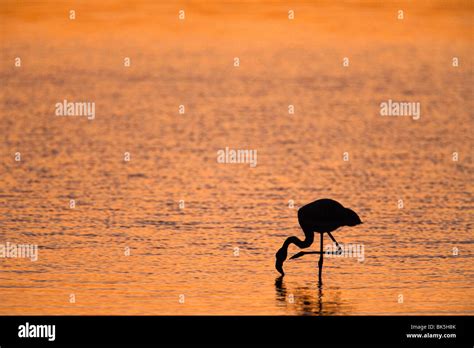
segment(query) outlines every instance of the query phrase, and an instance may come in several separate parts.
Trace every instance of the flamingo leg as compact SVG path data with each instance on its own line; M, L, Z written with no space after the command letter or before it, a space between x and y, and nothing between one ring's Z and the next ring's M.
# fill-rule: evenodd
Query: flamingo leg
M303 252L298 252L298 253L289 258L289 260L296 259L308 254L321 254L321 252L319 251L313 251L307 252L301 251ZM326 251L322 253L326 255L337 255L340 253L338 252L332 252Z
M342 248L337 241L329 231L328 234L333 241L336 245L338 249L337 254L342 254Z
M330 237L336 245L338 249L337 251L333 252L328 252L330 251L323 252L322 248L323 242L322 237L323 239L323 233L321 233L321 251L313 251L305 252L303 251L299 252L291 257L290 260L299 258L307 254L317 254L321 255L320 257L320 261L319 261L322 265L322 255L326 254L327 255L338 255L342 254L343 250L342 248L334 237L330 232L327 232Z
M320 258L318 263L319 271L319 282L321 285L322 281L322 274L323 258L324 254L323 249L323 233L320 233Z

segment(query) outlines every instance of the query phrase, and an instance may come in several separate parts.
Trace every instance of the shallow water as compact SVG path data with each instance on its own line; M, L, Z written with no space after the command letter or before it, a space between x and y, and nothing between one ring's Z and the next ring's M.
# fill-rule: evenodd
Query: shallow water
M18 5L2 1L0 163L0 243L36 244L39 248L38 261L0 257L0 314L295 314L350 315L373 314L474 314L474 261L472 223L474 207L472 195L472 54L472 3L461 2L440 8L409 7L404 27L392 17L397 6L348 5L346 9L325 2L318 5L298 4L296 22L287 21L285 3L243 6L235 3L189 6L185 23L176 21L177 10L171 5L123 2L124 6L82 4L75 22L68 21L65 4ZM289 235L303 236L296 219L297 208L316 199L330 197L355 210L365 224L341 229L333 234L340 243L364 245L364 258L325 258L322 285L318 285L316 254L285 262L286 277L279 279L274 267L274 254ZM421 102L421 119L380 117L379 104L389 99ZM63 100L96 102L96 118L54 116L54 104ZM258 150L258 165L216 163L216 152L226 147ZM12 66L16 55L22 57L22 68ZM458 69L451 66L452 56L461 57ZM132 58L131 68L122 67L126 55ZM341 67L344 56L350 57L350 67ZM295 104L295 115L288 115L288 104ZM242 60L239 68L232 67L235 56ZM185 104L185 115L178 114L178 105ZM125 151L131 154L130 162L123 161ZM70 209L69 200L76 199L76 208ZM459 152L459 161L452 161L453 152ZM15 152L21 152L21 161L15 161ZM349 161L343 161L343 152L349 152Z

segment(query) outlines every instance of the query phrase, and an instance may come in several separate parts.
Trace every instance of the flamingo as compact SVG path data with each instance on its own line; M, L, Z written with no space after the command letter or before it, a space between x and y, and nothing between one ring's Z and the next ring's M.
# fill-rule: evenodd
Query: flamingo
M287 259L288 248L290 244L294 244L301 249L307 248L313 244L314 238L314 233L320 233L320 251L306 252L299 252L289 259L295 259L307 254L319 254L320 258L318 263L319 269L319 278L321 281L321 277L323 262L323 236L326 232L339 249L337 253L341 253L342 249L334 237L331 232L342 226L355 226L363 223L353 210L346 208L337 201L330 199L320 199L303 206L298 211L298 221L305 235L305 239L301 241L298 237L292 236L287 238L280 249L276 252L276 259L275 268L284 277L283 262Z

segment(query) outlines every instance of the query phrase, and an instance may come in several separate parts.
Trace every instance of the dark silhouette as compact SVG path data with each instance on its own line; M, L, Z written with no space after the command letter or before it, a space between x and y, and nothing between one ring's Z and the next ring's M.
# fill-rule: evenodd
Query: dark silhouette
M355 226L362 223L358 215L352 210L344 207L336 201L329 199L320 199L301 207L298 211L298 221L305 235L305 239L301 240L294 236L288 237L276 254L276 259L275 268L284 276L283 263L286 259L289 245L293 243L301 249L307 248L313 244L315 231L320 233L320 251L306 252L300 252L294 255L291 259L295 259L307 254L319 254L320 258L318 263L319 269L319 279L321 283L323 260L323 236L326 232L334 242L338 248L338 253L342 252L342 249L331 233L333 231L342 226Z

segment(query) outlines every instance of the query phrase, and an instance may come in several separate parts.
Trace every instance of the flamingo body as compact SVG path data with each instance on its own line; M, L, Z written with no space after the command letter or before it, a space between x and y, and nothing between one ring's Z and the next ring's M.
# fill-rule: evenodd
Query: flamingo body
M322 264L322 252L323 234L327 233L339 248L339 245L331 233L333 231L342 226L355 226L362 223L358 215L353 210L346 208L337 201L330 199L320 199L301 207L298 211L298 221L305 235L305 239L301 240L294 236L287 238L282 246L276 254L276 259L275 268L284 276L283 263L287 257L287 252L289 244L294 244L300 248L308 248L314 242L314 233L321 233L321 250L320 266L320 275Z

